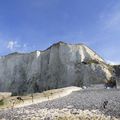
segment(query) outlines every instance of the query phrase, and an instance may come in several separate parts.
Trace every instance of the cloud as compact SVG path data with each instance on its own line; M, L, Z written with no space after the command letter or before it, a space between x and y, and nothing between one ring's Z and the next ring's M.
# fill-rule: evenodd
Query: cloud
M109 16L111 17L107 17L109 18L105 21L105 29L111 29L116 30L114 29L119 30L120 30L120 12L116 13L113 14Z
M106 7L106 11L103 11L100 15L99 17L100 19L101 24L102 22L102 26L104 30L112 30L112 31L116 30L120 30L120 1L116 2L116 4L111 4L107 9Z
M7 47L8 49L13 50L14 47L16 43L15 41L9 41Z
M112 61L110 60L106 60L107 63L111 65L119 65L120 63L120 62Z
M12 51L17 48L21 47L18 43L17 41L8 41L7 48L11 50Z
M13 52L14 51L20 51L24 52L24 50L26 50L27 46L24 42L24 44L21 44L17 41L16 41L11 40L7 42L7 47L9 50Z
M23 44L23 47L26 48L28 46L25 44Z
M120 58L119 53L120 55L120 49L119 44L120 46L120 39L119 41L120 37L120 1L115 1L117 2L114 2L110 4L106 7L105 5L105 9L103 9L99 15L98 22L97 20L98 25L98 29L97 33L95 37L96 40L94 41L98 41L94 44L94 47L103 58L107 60L106 61L110 64L120 64Z

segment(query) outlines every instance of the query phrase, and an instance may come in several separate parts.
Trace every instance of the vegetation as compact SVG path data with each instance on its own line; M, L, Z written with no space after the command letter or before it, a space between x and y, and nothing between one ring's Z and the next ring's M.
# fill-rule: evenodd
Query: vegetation
M17 96L17 93L13 93L12 95L9 93L10 94L6 93L0 93L2 94L1 96L6 96L3 98L1 97L0 100L0 109L5 108L10 108L14 106L14 107L18 105L23 105L24 103L28 103L28 101L31 105L31 103L35 103L36 101L44 99L48 100L52 98L54 97L52 96L57 96L65 90L62 89L55 89L51 90L45 91L41 93L34 93L28 94L24 96Z
M12 92L12 95L10 96L17 96L17 92Z
M0 106L4 105L4 100L2 98L0 101Z
M86 64L90 64L94 63L95 64L99 64L99 61L93 59L93 60L84 61L81 63Z
M90 60L89 59L88 64L93 64L91 63L98 64L100 63L96 60Z

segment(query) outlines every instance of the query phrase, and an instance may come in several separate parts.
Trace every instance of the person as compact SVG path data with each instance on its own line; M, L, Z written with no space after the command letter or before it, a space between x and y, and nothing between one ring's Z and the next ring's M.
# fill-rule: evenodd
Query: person
M108 103L107 99L105 102L104 100L103 107L105 109Z

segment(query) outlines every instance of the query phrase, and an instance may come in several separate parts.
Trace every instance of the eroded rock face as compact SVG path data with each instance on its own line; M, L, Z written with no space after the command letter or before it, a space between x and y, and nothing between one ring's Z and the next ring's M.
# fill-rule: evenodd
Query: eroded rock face
M114 65L113 68L114 66L116 76L119 77L120 77L120 65Z
M120 85L120 65L113 65L115 75L117 80L117 84Z
M104 83L104 81L109 80L109 79L112 75L112 68L106 64L102 58L89 48L86 46L82 44L75 44L77 45L68 44L61 42L58 43L53 45L46 50L44 51L37 51L30 53L23 54L17 53L10 54L6 56L0 57L0 91L12 91L13 93L20 94L33 92L42 91L46 89L49 89L62 87L74 85L79 86L88 86L91 84L100 83Z

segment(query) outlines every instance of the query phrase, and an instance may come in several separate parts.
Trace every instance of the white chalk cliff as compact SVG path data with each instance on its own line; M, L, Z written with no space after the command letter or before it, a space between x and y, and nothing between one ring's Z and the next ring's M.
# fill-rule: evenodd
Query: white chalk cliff
M92 84L100 83L104 83L104 81L109 80L112 75L112 71L110 67L106 64L102 58L89 48L83 44L74 44L76 45L60 42L53 45L47 49L43 51L37 51L30 53L13 53L6 56L4 56L0 57L0 91L11 91L15 94L20 94L34 92L41 91L47 89L57 88L62 87L74 85L79 86L88 86Z

